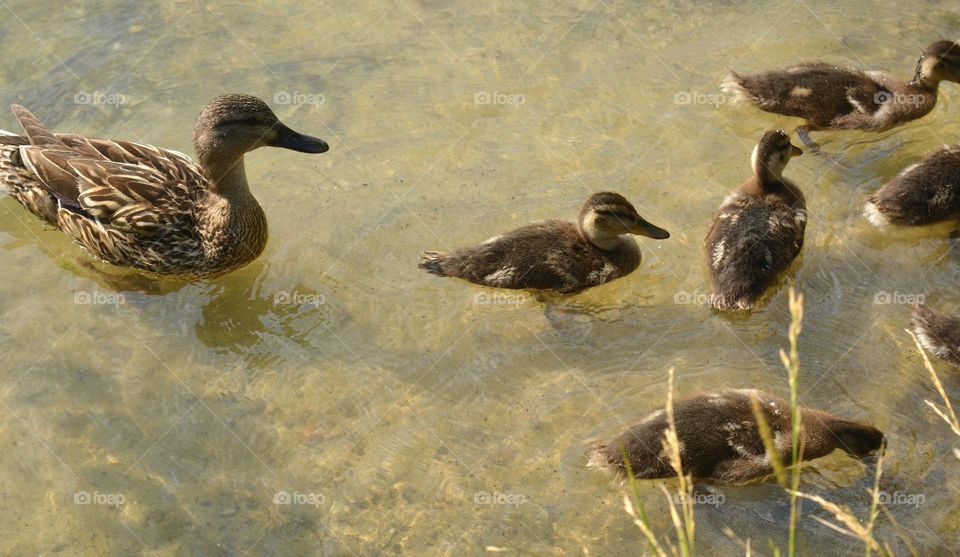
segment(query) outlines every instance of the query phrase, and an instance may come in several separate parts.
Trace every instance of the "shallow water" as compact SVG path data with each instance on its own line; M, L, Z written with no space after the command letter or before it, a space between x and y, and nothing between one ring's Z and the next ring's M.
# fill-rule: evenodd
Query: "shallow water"
M27 105L55 130L139 140L189 152L192 123L202 104L225 91L263 96L292 128L328 139L332 151L319 157L266 149L247 156L248 177L270 220L271 241L260 260L233 275L192 285L150 284L129 276L109 283L85 267L83 252L6 198L0 198L0 336L3 348L0 447L0 555L480 555L491 545L548 555L629 555L647 546L622 509L620 486L585 466L584 449L663 404L668 370L675 367L680 396L708 388L752 386L784 394L788 386L778 356L790 320L782 287L748 320L718 316L701 304L707 291L700 246L709 218L727 192L748 176L750 149L763 130L797 122L729 105L717 89L725 65L748 71L816 58L910 75L921 47L936 38L960 38L960 15L954 2L629 2L609 0L564 3L549 9L513 2L453 3L429 1L304 3L285 0L271 3L101 2L51 10L41 2L6 2L0 23L2 99ZM905 496L878 525L878 535L906 554L898 530L924 555L960 552L960 475L951 451L959 441L922 401L938 398L906 333L909 297L923 294L937 307L956 310L957 253L946 240L950 226L882 235L857 214L864 196L923 154L960 136L957 84L944 84L940 103L929 118L885 134L819 134L825 151L842 155L843 169L813 155L794 160L786 172L806 191L811 218L795 280L806 296L801 402L873 423L890 434L884 489ZM650 221L672 232L670 241L640 240L645 261L630 277L555 304L558 325L545 320L544 304L523 295L490 305L475 297L495 293L417 270L418 251L465 245L535 219L573 216L589 191L622 191ZM787 499L772 482L720 489L722 504L697 506L698 550L710 556L741 552L726 527L764 553L769 539L786 544ZM836 453L804 468L803 488L867 514L873 468ZM802 555L858 554L863 548L813 520L823 512L807 507L800 543ZM667 533L670 521L655 482L641 485L655 527ZM948 394L960 401L960 377L939 364Z

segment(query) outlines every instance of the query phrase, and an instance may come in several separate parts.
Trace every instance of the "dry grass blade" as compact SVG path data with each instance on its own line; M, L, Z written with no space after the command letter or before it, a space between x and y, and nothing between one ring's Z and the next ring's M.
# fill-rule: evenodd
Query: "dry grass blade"
M664 433L663 447L677 476L679 484L677 490L680 500L682 517L676 517L674 505L670 504L671 514L678 536L678 541L682 555L694 555L695 525L692 491L693 487L692 479L685 475L682 464L681 448L676 427L673 399L675 369L671 368L668 375L668 389L666 410L668 428Z
M641 518L637 512L628 494L624 494L624 506L627 513L645 536L658 557L666 556L667 554L659 543L656 536L651 530L648 522L645 518Z
M778 482L784 489L789 489L789 482L786 469L779 453L775 446L774 436L768 422L763 414L760 401L757 397L752 397L751 401L753 414L756 419L758 424L758 428L766 453L769 458Z
M911 330L905 331L910 335L921 354L923 358L925 366L944 404L945 410L940 408L934 403L925 399L925 403L929 406L950 426L954 433L960 436L960 423L956 415L952 404L926 352L916 336Z
M801 414L798 399L798 383L800 366L799 349L799 336L802 330L804 296L791 285L789 289L789 308L791 316L791 321L788 331L788 337L790 345L789 356L784 350L780 351L781 360L787 372L790 391L792 446L792 461L790 493L790 514L788 546L788 557L794 557L796 553L797 531L797 526L800 514L798 499L801 470L802 451L801 442Z
M817 517L813 517L820 523L842 534L862 540L872 551L882 552L883 549L873 536L871 531L865 526L861 524L859 519L846 507L831 502L819 496L798 492L797 495L802 498L815 502L825 510L834 515L835 519L841 523L843 527L829 522L824 519Z

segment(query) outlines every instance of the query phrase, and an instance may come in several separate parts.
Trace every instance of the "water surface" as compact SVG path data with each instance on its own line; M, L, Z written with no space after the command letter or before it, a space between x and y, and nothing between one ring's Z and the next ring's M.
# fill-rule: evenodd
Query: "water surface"
M318 156L266 149L247 156L248 178L270 221L271 241L259 261L220 280L185 285L99 278L79 249L6 198L0 198L0 397L5 415L0 432L0 553L7 555L481 555L488 545L548 555L632 555L646 547L622 509L620 486L585 466L584 449L663 404L668 370L676 367L679 396L717 387L760 387L784 395L787 381L778 359L789 319L783 288L750 319L730 319L708 311L700 245L710 216L727 193L749 176L749 153L763 130L798 122L728 105L717 88L726 65L746 72L816 58L910 75L922 46L939 38L960 38L960 15L954 2L636 2L605 0L544 5L513 2L135 2L113 0L59 7L28 1L5 2L0 22L2 101L27 105L53 129L143 141L191 153L190 130L203 103L227 91L263 96L292 128L327 139L332 151ZM842 156L843 168L811 155L796 159L786 172L806 191L811 218L795 281L806 294L801 401L870 422L890 433L885 490L923 497L922 505L895 504L877 529L902 554L898 528L925 555L960 551L959 463L950 453L959 441L922 401L938 398L906 333L909 297L922 294L938 307L956 310L957 254L948 241L949 226L882 235L857 214L864 197L903 167L959 135L958 85L944 84L940 103L929 117L888 134L819 134L825 150ZM645 260L632 276L554 305L558 325L545 320L544 304L526 296L495 304L477 302L488 290L427 275L415 267L419 250L458 247L540 218L573 217L590 191L617 190L635 201L642 215L673 233L669 241L640 240ZM768 538L784 545L788 501L773 483L721 488L722 506L698 505L697 534L702 555L743 552L722 532L728 527L766 553ZM806 467L803 488L867 514L872 467L835 453ZM812 507L801 522L803 555L861 553L862 547L816 523ZM667 508L654 482L642 486L657 531L669 532ZM960 379L940 365L947 392L960 401Z

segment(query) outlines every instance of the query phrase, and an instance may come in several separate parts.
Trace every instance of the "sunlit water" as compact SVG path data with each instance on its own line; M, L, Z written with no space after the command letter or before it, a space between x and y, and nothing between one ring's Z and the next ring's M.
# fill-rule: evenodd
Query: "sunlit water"
M748 71L816 58L910 75L923 44L960 35L956 2L628 2L613 0L557 3L548 9L518 2L388 2L265 3L111 2L69 8L25 1L5 3L0 22L2 101L25 104L56 130L145 141L190 153L193 120L205 101L227 91L265 97L290 127L328 140L332 151L321 156L266 149L247 156L249 179L270 220L271 241L259 261L220 280L184 285L102 280L79 249L6 198L0 199L0 339L3 349L0 440L0 555L481 555L489 545L549 555L636 555L647 546L622 509L622 489L607 476L584 468L588 443L610 437L664 401L668 369L676 368L679 395L715 387L760 387L784 395L787 382L778 357L789 319L784 288L748 319L730 319L707 310L701 243L709 218L726 193L748 177L750 149L763 130L798 122L726 104L717 87L726 65ZM960 134L957 85L945 84L935 113L892 134L819 134L826 152L842 154L843 169L811 155L793 161L786 173L806 190L811 218L795 279L806 295L801 401L873 423L890 434L884 489L903 496L878 523L878 535L904 554L897 527L923 555L960 551L960 483L954 436L923 401L938 398L907 334L909 297L924 294L937 307L955 310L958 257L947 239L951 226L882 235L857 214L863 198L901 168ZM419 250L462 246L539 218L573 217L589 191L615 189L635 201L642 215L673 233L669 241L640 240L645 261L633 276L552 305L556 320L546 320L544 304L528 297L477 299L495 292L425 274L416 267ZM788 509L783 491L771 482L718 488L721 496L697 507L697 538L701 554L743 553L724 528L769 554L767 539L785 546ZM867 516L873 468L838 453L806 466L802 487ZM805 505L800 544L803 555L860 553L861 546L815 522L824 512ZM655 481L640 486L656 530L668 533L670 521ZM960 401L960 378L939 364L947 392Z

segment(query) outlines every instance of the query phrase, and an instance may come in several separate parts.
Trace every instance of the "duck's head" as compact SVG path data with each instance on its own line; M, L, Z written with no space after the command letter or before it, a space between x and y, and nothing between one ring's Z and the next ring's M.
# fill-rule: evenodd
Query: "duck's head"
M942 40L931 44L924 50L918 62L914 81L935 87L939 82L944 80L956 82L960 82L960 44L947 40Z
M592 243L603 250L613 246L618 241L618 237L625 234L635 234L657 239L665 239L670 237L668 232L648 222L639 215L633 205L620 194L609 192L601 192L592 195L585 203L580 212L578 222L581 233Z
M242 157L245 153L264 146L279 147L307 153L323 153L329 149L327 143L320 139L298 133L283 124L263 100L249 95L231 94L218 97L207 104L199 116L194 131L193 138L198 157L202 163L232 162Z
M799 148L791 144L789 136L781 129L764 133L752 154L752 170L764 183L770 180L779 181L787 164L792 157L802 155L803 151Z
M865 424L841 419L837 419L835 423L830 427L832 434L836 436L839 448L854 456L863 457L880 449L885 446L885 438L883 432L876 428Z

